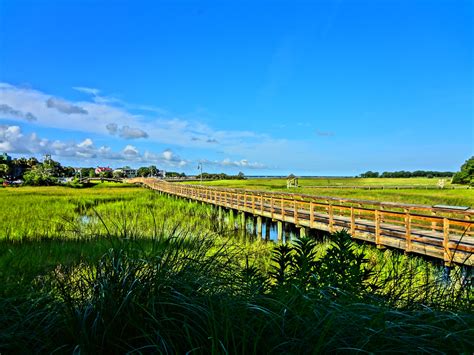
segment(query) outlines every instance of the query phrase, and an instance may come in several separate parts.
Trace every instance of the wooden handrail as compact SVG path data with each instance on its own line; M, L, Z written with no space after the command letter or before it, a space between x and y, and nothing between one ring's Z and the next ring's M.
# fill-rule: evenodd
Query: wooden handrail
M427 255L444 260L447 263L463 263L474 266L474 222L470 217L474 210L446 212L434 209L428 206L369 201L321 197L310 196L310 199L300 199L301 195L293 196L287 193L257 192L253 190L218 188L170 183L153 179L137 178L128 180L128 182L143 184L166 193L209 203L293 224L299 227L307 227L326 230L332 232L343 229L348 229L354 238L374 243L379 246L390 246L410 252ZM425 210L433 213L424 214ZM343 204L350 202L350 205Z

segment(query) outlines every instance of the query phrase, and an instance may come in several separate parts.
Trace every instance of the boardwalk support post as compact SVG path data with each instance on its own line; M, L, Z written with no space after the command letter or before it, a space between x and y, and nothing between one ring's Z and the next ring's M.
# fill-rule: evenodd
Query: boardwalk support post
M282 241L283 229L283 223L281 221L277 221L277 241L280 242Z
M305 238L307 236L307 232L305 227L301 227L300 230L300 239Z
M267 218L265 222L265 240L268 241L270 240L271 222L271 219L269 219Z
M240 220L241 233L242 235L246 235L246 214L245 212L241 212L241 222Z
M222 206L218 206L218 225L221 226L223 221L223 219Z
M257 216L257 224L256 222L257 233L256 233L258 238L261 239L262 237L262 218L261 216Z
M231 208L229 211L229 219L228 217L229 225L229 229L234 230L235 228L234 212Z

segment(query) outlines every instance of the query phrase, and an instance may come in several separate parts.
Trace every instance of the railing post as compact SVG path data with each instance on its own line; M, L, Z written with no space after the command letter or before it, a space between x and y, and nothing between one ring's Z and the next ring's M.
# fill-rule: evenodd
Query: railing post
M282 219L284 222L285 218L284 207L284 202L283 198L280 198L281 204L281 213Z
M274 219L274 200L272 196L271 199L271 218Z
M314 205L312 201L310 201L310 227L313 228L314 222Z
M380 240L380 212L379 210L375 210L374 214L375 216L375 242L377 246L379 246L381 245Z
M355 207L351 206L350 213L350 232L352 237L356 236L355 235L355 217L354 208Z
M295 225L298 225L298 209L297 211L298 207L297 202L295 199L293 205L294 209L294 221Z
M406 246L405 251L408 253L412 251L411 231L411 215L407 212L406 212L405 216L405 220L406 238Z
M329 232L332 233L334 232L334 223L333 208L332 204L329 204L328 208L329 220Z
M433 232L436 231L437 224L436 221L432 221L431 224L431 229ZM432 211L431 214L432 216L436 216L436 212Z
M262 194L260 197L260 209L262 216L263 214L264 209L263 202L264 204L263 196Z
M253 193L252 196L252 212L255 216L255 197Z
M443 240L444 256L444 260L446 265L450 265L452 261L451 250L450 252L449 243L449 236L450 230L449 232L450 227L448 218L443 218Z

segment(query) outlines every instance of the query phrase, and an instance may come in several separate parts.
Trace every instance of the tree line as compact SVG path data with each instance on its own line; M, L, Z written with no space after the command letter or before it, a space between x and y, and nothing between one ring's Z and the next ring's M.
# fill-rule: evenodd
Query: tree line
M400 178L423 177L431 178L438 177L452 177L452 184L462 184L474 186L474 156L472 156L460 167L460 171L455 173L446 171L429 171L419 170L411 172L407 171L384 172L380 174L379 172L368 171L359 175L359 177L364 178Z
M48 158L41 162L34 157L26 158L24 157L11 159L8 155L4 154L0 156L0 185L6 180L21 180L23 185L31 185L35 186L48 185L54 185L58 184L61 178L70 178L74 177L77 183L82 178L92 177L115 178L120 178L125 177L123 171L129 169L129 166L113 171L104 171L97 173L95 167L83 167L79 169L68 166L62 166L58 161ZM224 173L215 174L203 172L202 179L208 180L229 179L245 179L244 173L240 172L236 175L228 175ZM151 177L158 176L160 172L156 166L152 165L147 167L141 167L136 170L136 175L142 177ZM166 172L166 177L173 178L186 178L185 172ZM197 179L202 178L198 174Z
M431 178L438 177L451 177L456 173L447 171L431 171L417 170L412 172L408 171L381 172L383 173L370 171L360 174L360 178L402 178L423 177Z

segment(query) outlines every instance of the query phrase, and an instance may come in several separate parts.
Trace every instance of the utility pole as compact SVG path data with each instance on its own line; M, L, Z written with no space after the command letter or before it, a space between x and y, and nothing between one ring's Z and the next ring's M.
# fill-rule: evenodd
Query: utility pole
M201 172L200 177L201 184L202 184L203 178L203 167L202 163L199 163L198 166L198 170L200 169Z

